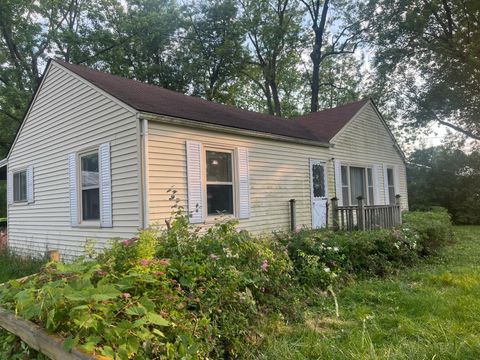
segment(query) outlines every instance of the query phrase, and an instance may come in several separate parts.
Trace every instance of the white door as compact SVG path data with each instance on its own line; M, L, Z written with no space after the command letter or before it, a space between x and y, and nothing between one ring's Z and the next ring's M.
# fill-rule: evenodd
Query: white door
M327 224L327 204L328 200L327 189L327 181L326 164L324 161L316 160L310 160L311 191L312 205L312 228L324 228Z

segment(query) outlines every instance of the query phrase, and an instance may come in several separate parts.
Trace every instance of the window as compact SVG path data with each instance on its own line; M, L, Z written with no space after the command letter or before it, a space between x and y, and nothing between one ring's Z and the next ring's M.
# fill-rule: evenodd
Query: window
M365 204L373 204L374 193L373 184L373 173L371 168L367 168L350 166L341 166L342 190L343 206L355 205L359 204L357 198L361 195L365 200Z
M13 174L13 201L16 202L26 202L27 200L27 170L22 170L24 171L20 171Z
M391 204L395 204L395 195L394 174L393 168L387 168L387 177L388 185L389 203Z
M99 161L98 152L96 151L81 155L80 154L81 177L81 212L83 221L96 221L100 219L100 200L99 177Z
M206 150L206 183L207 205L207 215L215 215L220 213L225 214L234 214L234 200L233 177L233 163L232 159L233 155L233 151L213 150Z

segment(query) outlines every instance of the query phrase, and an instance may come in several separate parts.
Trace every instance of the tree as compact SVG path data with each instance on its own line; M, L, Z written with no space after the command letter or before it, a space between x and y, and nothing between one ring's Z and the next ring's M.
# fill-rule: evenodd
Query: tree
M480 178L480 152L473 152L468 154L460 150L447 147L433 147L414 151L409 158L410 163L407 174L409 193L409 201L411 210L424 210L434 206L445 207L452 215L454 222L462 224L480 224Z
M480 106L480 28L478 24L480 17L480 3L476 0L436 0L430 1L408 0L371 0L366 14L373 14L371 24L370 40L376 47L375 63L378 76L378 82L384 85L385 93L393 94L395 101L394 108L399 109L396 117L405 119L405 126L415 131L432 123L440 124L456 131L471 139L480 140L480 119L478 110Z
M241 0L243 23L248 36L248 45L252 58L250 63L251 69L245 73L254 84L260 88L264 96L269 114L281 116L282 112L281 98L282 94L282 81L281 77L293 72L298 73L296 66L300 59L298 49L302 47L303 36L301 25L302 12L298 10L298 4L296 0ZM257 77L258 69L262 77ZM291 60L296 57L298 61Z
M234 103L231 90L246 64L247 55L243 45L245 37L240 24L236 2L232 0L216 0L212 1L203 1L198 5L193 4L187 11L187 19L186 23L187 31L186 39L181 45L188 49L190 65L188 69L192 76L193 95L200 96L210 100L215 100L222 103Z
M321 63L333 56L354 53L361 41L361 35L364 30L361 25L361 20L353 18L357 13L356 3L348 5L341 0L330 2L330 0L301 0L308 14L313 32L312 50L310 56L312 67L312 71L309 77L310 86L311 90L310 111L315 112L319 110L319 98L322 85L321 72ZM330 10L331 4L335 5L335 9Z

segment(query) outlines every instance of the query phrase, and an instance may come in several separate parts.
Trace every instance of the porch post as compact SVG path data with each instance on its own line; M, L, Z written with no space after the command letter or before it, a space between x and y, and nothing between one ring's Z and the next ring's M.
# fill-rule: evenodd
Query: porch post
M398 224L402 224L401 206L401 195L399 194L398 193L395 197L395 203L396 207L397 217Z
M332 222L333 228L335 231L339 230L339 223L338 204L338 199L335 197L334 196L331 200L332 208Z
M357 221L358 229L364 231L365 231L365 210L363 198L364 197L360 196L358 197L357 198L358 202L357 217Z

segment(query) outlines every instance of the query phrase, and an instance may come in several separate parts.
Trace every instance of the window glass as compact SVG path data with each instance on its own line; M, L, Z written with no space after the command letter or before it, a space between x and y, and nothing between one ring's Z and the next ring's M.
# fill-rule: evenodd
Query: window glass
M82 218L84 221L93 220L100 220L100 205L99 182L99 166L98 153L96 152L81 156L81 174Z
M348 167L346 166L342 166L341 169L342 185L344 186L348 186Z
M206 173L207 211L208 215L215 215L220 213L227 214L234 214L233 178L232 157L232 153L230 152L213 151L207 150L206 153Z
M346 166L341 166L341 171L342 189L342 193L343 205L346 206L350 205L349 192L349 184L348 167Z
M229 214L233 214L233 189L232 185L211 185L207 185L207 201L208 215L215 215L220 213Z
M207 181L226 182L232 182L232 154L226 152L206 151L207 175Z
M374 204L374 198L373 179L373 175L372 170L371 168L367 168L367 177L368 195L368 199L367 204L371 205Z
M351 199L352 203L357 204L357 197L361 196L366 199L365 175L365 169L356 167L350 167L350 173L351 195Z
M13 184L14 202L22 202L27 200L27 178L26 171L19 171L21 172L14 173L13 176Z
M324 197L326 196L325 187L325 181L324 166L320 164L312 164L312 171L313 191L313 195L315 198Z
M394 177L394 173L392 168L388 168L387 170L388 186L389 196L389 200L390 204L395 204L395 195Z

